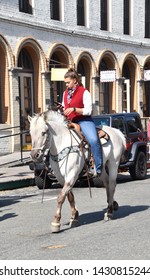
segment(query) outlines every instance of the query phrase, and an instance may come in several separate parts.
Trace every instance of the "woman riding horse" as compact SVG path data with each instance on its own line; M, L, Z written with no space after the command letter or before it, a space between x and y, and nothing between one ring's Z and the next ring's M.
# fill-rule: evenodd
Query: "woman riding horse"
M67 72L64 77L64 81L66 85L66 89L63 95L62 107L60 104L59 108L64 108L63 114L73 122L79 124L84 135L91 148L92 154L94 158L96 170L96 174L92 174L92 175L100 177L101 176L102 168L102 154L101 147L99 139L96 128L91 116L92 110L92 100L90 92L86 89L84 88L80 82L79 76L75 70L71 68Z

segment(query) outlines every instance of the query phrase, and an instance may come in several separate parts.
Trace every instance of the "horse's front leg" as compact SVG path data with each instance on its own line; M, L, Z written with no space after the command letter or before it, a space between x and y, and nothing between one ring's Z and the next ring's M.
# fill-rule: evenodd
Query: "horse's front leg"
M68 185L65 184L63 188L59 194L57 200L57 207L56 212L54 216L53 220L51 224L51 231L54 232L59 232L60 230L60 226L61 214L62 206L64 202L68 192L67 189L68 189Z
M75 201L74 196L71 190L67 195L67 197L71 207L71 211L70 226L72 227L76 227L78 224L78 220L79 214L75 206Z

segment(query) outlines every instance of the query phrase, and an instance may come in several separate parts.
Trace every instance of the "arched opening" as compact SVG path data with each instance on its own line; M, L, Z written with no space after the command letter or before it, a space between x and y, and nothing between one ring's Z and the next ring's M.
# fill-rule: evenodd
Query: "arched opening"
M35 111L37 113L41 111L42 107L42 92L40 64L39 55L31 44L30 43L24 45L18 54L17 68L18 67L19 67L18 78L19 92L20 124L23 129L28 130L29 128L28 115L32 116ZM23 149L28 149L28 143L29 145L31 140L28 134L22 136L22 141Z
M137 97L135 89L135 63L132 59L128 58L124 63L123 65L122 72L122 111L125 112L129 112L136 111L137 109Z
M115 91L115 84L116 83L108 81L110 82L100 82L99 91L99 108L100 108L99 112L100 114L105 113L109 113L116 112L116 108ZM98 70L99 76L101 72L102 71L115 70L116 66L116 63L115 58L113 54L108 52L104 53L101 59Z
M10 102L9 85L8 68L8 60L6 50L4 46L3 46L0 41L0 123L3 124L10 124L11 121L10 116Z
M82 57L79 61L77 67L77 71L79 75L80 77L81 75L81 81L84 87L88 89L89 91L91 90L90 87L91 71L92 66L90 62L90 60L89 62L86 58Z
M18 75L19 89L20 112L20 119L21 127L25 129L28 129L28 115L33 115L34 107L33 88L33 75L34 69L32 59L27 49L23 48L20 52L19 54L18 61L18 67L22 68L22 69Z
M64 75L67 71L69 67L73 67L72 64L69 63L69 57L70 55L67 49L66 50L64 46L56 46L53 50L50 57L49 62L50 80L50 106L56 108L55 103L56 102L62 102L63 93L65 89L64 79ZM52 79L52 70L54 69L58 69L55 72L57 76Z
M24 47L20 52L18 59L18 67L21 67L22 68L24 72L33 72L33 66L32 59L30 55L26 49Z

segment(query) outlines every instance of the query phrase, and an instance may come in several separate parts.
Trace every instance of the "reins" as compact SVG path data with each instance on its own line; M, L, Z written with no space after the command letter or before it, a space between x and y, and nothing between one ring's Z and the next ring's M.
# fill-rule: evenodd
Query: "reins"
M42 199L42 204L44 200L44 193L46 182L46 178L48 171L47 167L46 169L45 167L45 171L44 182L43 186Z
M84 164L87 176L88 185L90 194L91 199L92 197L91 186L89 177L88 172L88 167L86 162L85 153L84 152L82 143L81 142L80 147L84 160Z
M84 166L86 171L88 184L90 195L91 199L92 197L91 186L89 177L88 172L88 167L86 161L86 159L83 147L85 147L83 145L83 141L82 139L81 143L79 143L77 137L76 139L75 135L71 134L78 143L79 145L79 147L82 153L84 160ZM74 130L78 136L79 136L78 132L75 130ZM69 127L68 129L70 130Z

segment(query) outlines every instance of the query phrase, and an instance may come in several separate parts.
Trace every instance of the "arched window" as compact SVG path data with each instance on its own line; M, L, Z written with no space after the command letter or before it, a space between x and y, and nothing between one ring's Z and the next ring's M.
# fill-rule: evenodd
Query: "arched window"
M33 70L33 65L31 57L28 52L24 47L20 52L18 60L18 67L22 67L23 69L24 70L28 72L34 71Z

